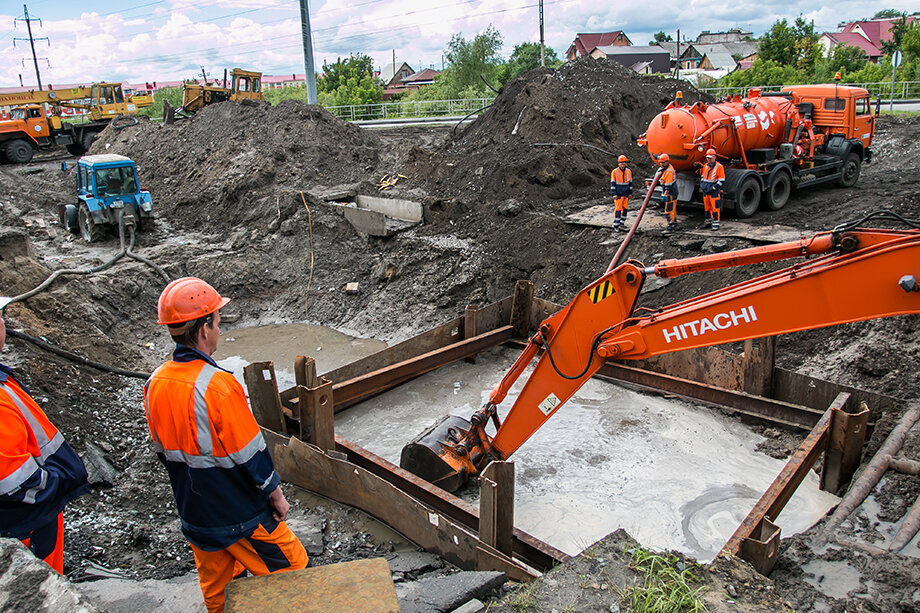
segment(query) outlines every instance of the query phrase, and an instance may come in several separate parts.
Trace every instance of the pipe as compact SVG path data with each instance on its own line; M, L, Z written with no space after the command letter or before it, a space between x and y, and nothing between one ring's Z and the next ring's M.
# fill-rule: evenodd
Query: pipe
M913 407L903 415L896 426L886 439L882 446L862 471L816 538L818 543L822 545L827 543L835 529L863 502L884 474L888 467L887 457L894 456L902 447L905 437L920 417L920 407Z
M654 189L657 185L663 171L659 167L650 184L647 193L639 210L635 221L629 231L623 242L620 246L605 273L605 275L610 273L618 264L628 245L635 233L643 216Z
M897 552L904 548L914 537L920 529L920 495L905 515L904 520L898 532L888 548L889 551Z
M149 378L150 374L113 367L94 361L75 353L59 348L40 338L32 336L16 330L8 328L6 332L8 337L15 338L29 342L43 349L82 365L88 366L102 371L129 377L144 379Z

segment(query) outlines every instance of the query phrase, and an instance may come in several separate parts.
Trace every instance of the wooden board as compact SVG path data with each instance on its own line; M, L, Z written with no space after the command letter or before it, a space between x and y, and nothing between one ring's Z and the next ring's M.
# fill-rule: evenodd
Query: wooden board
M383 557L346 562L260 576L248 577L231 581L226 588L225 612L230 613L249 613L255 611L297 611L303 613L400 613L400 607L388 563Z

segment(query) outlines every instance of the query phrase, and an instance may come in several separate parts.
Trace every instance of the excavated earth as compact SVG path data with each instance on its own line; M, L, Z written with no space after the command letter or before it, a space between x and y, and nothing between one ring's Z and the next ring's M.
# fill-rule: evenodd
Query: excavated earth
M618 245L607 229L566 223L564 216L607 201L609 171L617 153L631 157L637 191L654 166L635 142L653 117L682 88L685 102L702 98L688 86L672 80L642 77L607 61L578 60L555 70L534 70L504 86L494 104L473 123L451 129L366 130L338 120L320 108L289 100L278 105L221 103L170 126L146 121L101 133L90 153L121 153L137 161L141 183L153 196L158 220L138 235L136 251L158 263L172 277L200 275L234 300L222 313L226 329L270 323L309 322L394 342L456 316L467 303L487 304L510 294L517 279L534 281L537 295L563 304L605 269ZM66 511L65 572L75 581L114 574L135 579L166 579L194 570L192 556L181 536L166 476L148 449L141 399L142 379L121 377L77 364L10 337L1 360L13 366L78 452L103 459L113 470ZM135 260L124 260L96 275L63 277L44 292L5 309L6 325L103 363L148 373L168 356L172 345L155 323L156 300L164 281L154 270ZM920 611L920 559L894 554L874 557L857 548L812 549L809 540L814 530L785 541L772 578L763 580L739 561L733 568L710 567L711 610L724 610L729 597L744 610ZM57 204L74 201L73 158L49 153L25 166L0 166L0 294L17 295L37 286L53 269L94 267L118 252L118 237L91 246L70 235L57 221ZM904 316L779 337L778 366L915 402L920 394L920 317ZM920 117L882 117L878 122L874 159L852 189L831 187L796 193L783 211L758 214L742 223L758 226L780 224L807 232L827 229L877 210L889 210L909 219L920 219ZM504 610L563 610L562 589L576 592L577 610L614 610L615 594L632 582L622 570L599 582L584 580L597 551L572 564L588 564L586 572L554 570L540 583L497 604ZM382 175L403 174L389 195L423 203L425 223L387 239L359 234L328 201L348 202L357 194L373 194ZM386 554L394 544L365 534L351 519L356 513L330 505L298 505L296 513L317 529L314 556L319 563ZM646 262L752 246L751 241L726 235L694 240L644 231L631 242L628 256ZM686 276L642 297L643 305L659 307L771 270L761 266ZM813 560L846 561L857 575L849 595L829 599L809 584L804 566ZM875 495L881 520L897 521L920 494L918 478L889 474ZM769 429L769 452L785 458L800 441L800 434ZM881 414L864 456L871 457L900 417L900 410ZM843 525L853 540L878 541L877 528L867 520ZM910 434L903 453L917 459L920 434ZM699 224L702 211L690 208L688 223ZM861 291L858 278L839 297ZM357 295L342 291L348 282L359 282Z

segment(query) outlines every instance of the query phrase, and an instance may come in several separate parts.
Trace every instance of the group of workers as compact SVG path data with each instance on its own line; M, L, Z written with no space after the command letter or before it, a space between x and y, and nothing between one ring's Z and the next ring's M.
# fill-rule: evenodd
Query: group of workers
M700 189L703 195L704 211L705 217L702 227L716 231L720 229L722 191L725 178L724 166L716 160L717 151L711 148L706 151L706 163L701 167ZM619 155L617 167L612 170L610 178L610 188L614 201L614 215L613 230L625 233L628 229L626 223L629 199L632 194L632 173L628 166L628 158L624 155ZM661 202L668 220L668 225L664 231L665 235L673 234L678 229L676 208L678 193L677 176L667 153L662 153L655 159L661 170L659 184L662 189Z
M144 385L143 404L153 450L168 472L183 532L193 552L205 605L210 613L224 610L224 589L229 581L246 574L261 575L308 567L307 551L285 523L289 508L262 434L249 408L243 389L231 372L219 367L212 357L219 343L220 310L230 301L201 279L187 277L169 283L158 298L158 324L165 325L176 344L171 360L158 367ZM66 504L88 491L87 473L82 461L8 367L0 363L0 536L16 538L59 573L63 573L63 511ZM6 337L2 311L11 299L0 297L0 350Z

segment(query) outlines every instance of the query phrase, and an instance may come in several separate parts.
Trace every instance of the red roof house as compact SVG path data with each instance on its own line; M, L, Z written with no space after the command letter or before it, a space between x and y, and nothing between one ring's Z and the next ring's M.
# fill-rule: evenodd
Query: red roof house
M632 46L631 42L623 31L619 30L618 31L603 33L578 33L575 39L566 52L566 60L572 60L580 56L589 55L596 47L613 46Z

